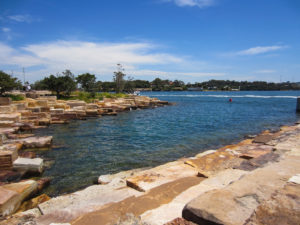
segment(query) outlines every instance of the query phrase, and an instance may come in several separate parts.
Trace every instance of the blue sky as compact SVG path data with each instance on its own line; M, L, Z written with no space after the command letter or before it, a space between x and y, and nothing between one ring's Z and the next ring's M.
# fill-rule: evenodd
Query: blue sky
M23 66L26 72L26 80L33 82L46 76L70 69L75 75L86 72L94 73L99 80L112 80L112 75L117 63L121 63L124 67L127 75L139 79L152 80L156 77L173 80L178 79L188 82L197 82L213 79L281 81L300 81L300 0L97 0L90 1L60 0L0 0L0 70L6 71L23 80L22 71Z

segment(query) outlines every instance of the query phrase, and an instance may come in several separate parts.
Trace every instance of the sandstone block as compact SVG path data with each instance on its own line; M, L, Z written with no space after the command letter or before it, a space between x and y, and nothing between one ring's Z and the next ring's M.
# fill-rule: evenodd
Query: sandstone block
M22 102L20 103L16 103L12 104L16 109L17 111L26 110L27 106L28 108L28 103L26 102Z
M239 180L224 188L219 190L213 190L201 195L190 202L186 205L183 211L183 217L188 220L198 223L203 223L236 225L240 225L244 224L258 206L264 201L270 198L273 193L284 186L289 178L300 171L299 163L300 157L287 157L283 159L278 163L274 163L263 168L257 169L245 175Z
M46 100L37 100L36 102L37 106L42 107L48 107L48 101Z
M38 173L42 173L43 171L43 159L39 158L34 158L32 159L28 158L24 158L18 157L13 163L13 169L17 171L24 172Z
M16 106L12 105L8 105L6 106L0 106L0 113L11 113L16 112Z
M252 215L247 221L244 225L258 225L293 224L299 224L300 218L300 206L299 208L300 200L300 185L288 183L284 188L278 190L273 194L272 194L271 198L261 203Z
M11 102L11 98L7 97L0 97L0 104L1 106L6 105L10 105L12 101Z
M0 192L0 196L4 196L2 202L3 203L0 207L0 215L9 215L15 212L20 206L24 199L25 199L35 193L37 189L37 182L32 180L28 180L23 182L8 184L4 185L0 187L1 191ZM8 196L5 196L5 192L6 194ZM2 190L2 195L1 193Z
M64 109L63 108L59 108L55 109L50 108L50 113L53 114L60 114L64 113Z
M187 165L180 161L176 161L174 162L169 163L144 171L140 172L133 176L128 178L126 181L128 186L143 192L166 183L182 178L187 177L195 176L197 175L197 171L196 169L192 167Z
M8 114L0 114L0 121L7 121L20 122L21 116L21 114L19 113L12 113Z
M0 216L6 216L10 214L15 211L18 206L18 193L15 191L3 188L3 186L0 186Z

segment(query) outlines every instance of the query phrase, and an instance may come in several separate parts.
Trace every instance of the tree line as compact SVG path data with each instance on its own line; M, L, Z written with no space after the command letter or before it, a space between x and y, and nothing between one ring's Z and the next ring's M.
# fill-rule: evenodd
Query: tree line
M60 74L50 75L32 84L31 87L36 90L49 90L55 92L58 97L62 96L70 96L73 91L78 90L90 93L92 97L93 93L102 92L131 93L137 90L162 91L173 91L196 90L224 90L228 91L235 90L245 91L266 90L300 90L300 83L288 82L276 83L272 82L256 81L252 82L246 81L216 80L211 80L203 82L190 83L186 83L180 80L172 80L156 78L152 81L142 80L134 80L133 78L129 77L125 80L126 75L122 66L123 65L118 64L118 69L114 73L112 81L97 81L95 74L85 73L75 76L70 70L66 70ZM6 92L15 89L22 89L22 84L19 80L0 70L0 95L2 95Z

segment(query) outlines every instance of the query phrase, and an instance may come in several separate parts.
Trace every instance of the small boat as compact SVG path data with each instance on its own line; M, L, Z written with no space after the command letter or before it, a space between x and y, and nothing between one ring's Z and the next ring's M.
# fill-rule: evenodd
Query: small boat
M140 91L134 91L133 95L135 95L139 96L140 95Z

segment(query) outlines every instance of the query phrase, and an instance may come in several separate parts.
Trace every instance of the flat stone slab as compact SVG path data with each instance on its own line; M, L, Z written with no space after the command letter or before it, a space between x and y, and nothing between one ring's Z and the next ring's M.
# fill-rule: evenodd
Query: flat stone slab
M185 164L189 165L197 169L199 173L198 175L201 176L207 177L211 176L221 170L229 168L233 168L232 167L240 164L242 160L237 157L237 155L225 150L221 150L204 156L199 158L194 159L190 159L186 161L185 160Z
M106 185L94 185L87 188L83 190L75 192L74 193L57 197L39 205L40 210L44 214L38 220L38 224L62 223L69 222L80 216L90 212L92 212L102 207L103 205L121 201L132 196L138 196L143 194L131 188L126 187L125 181L119 179L112 182Z
M98 210L84 215L71 222L72 225L85 225L112 224L128 224L123 222L126 215L133 215L134 217L138 217L145 212L158 207L164 204L168 204L170 202L179 194L183 192L189 188L196 185L200 183L204 178L196 177L186 177L167 183L163 184L148 191L149 192L144 193L137 197L133 197L127 198L120 202L118 202L104 206Z
M23 144L23 147L31 149L38 148L50 147L51 146L53 137L51 136L46 136L42 137L30 137L21 139L17 139L9 140L5 141L5 143L19 143Z
M18 157L13 163L13 169L19 171L27 172L31 172L42 173L43 169L43 159L39 158L34 158L32 159L28 158L24 158Z
M275 191L283 187L291 176L300 172L300 165L299 163L300 157L292 156L287 156L278 163L274 163L263 168L257 169L245 175L239 180L224 188L219 190L213 190L201 195L190 202L186 205L183 211L183 217L188 220L198 223L210 223L234 225L240 225L244 224L258 206L264 201L270 198Z
M98 181L99 184L107 184L114 181L114 180L119 179L124 179L124 180L136 174L136 173L146 170L143 168L139 169L135 169L126 171L124 171L114 174L108 174L99 176Z
M142 221L149 225L159 225L164 224L178 217L182 217L182 211L185 205L190 201L196 197L210 190L218 189L223 188L235 181L245 174L249 173L247 171L229 169L220 172L210 178L204 179L201 183L190 188L181 193L169 203L161 206L155 209L150 210L145 212L141 216Z
M0 114L0 121L8 121L19 122L21 118L21 114L19 113L12 113L8 114Z
M242 146L236 150L238 153L239 157L248 159L260 157L261 156L272 152L274 149L272 146L256 144L250 144L252 145L248 145Z
M161 166L156 167L139 173L132 177L130 177L126 180L127 184L127 186L131 187L139 191L147 191L153 188L172 181L182 178L186 177L197 176L198 171L194 168L190 166L185 164L181 161L176 161L174 162L168 163Z
M274 138L274 135L270 134L263 134L259 135L254 138L254 142L257 143L267 144L269 142Z

